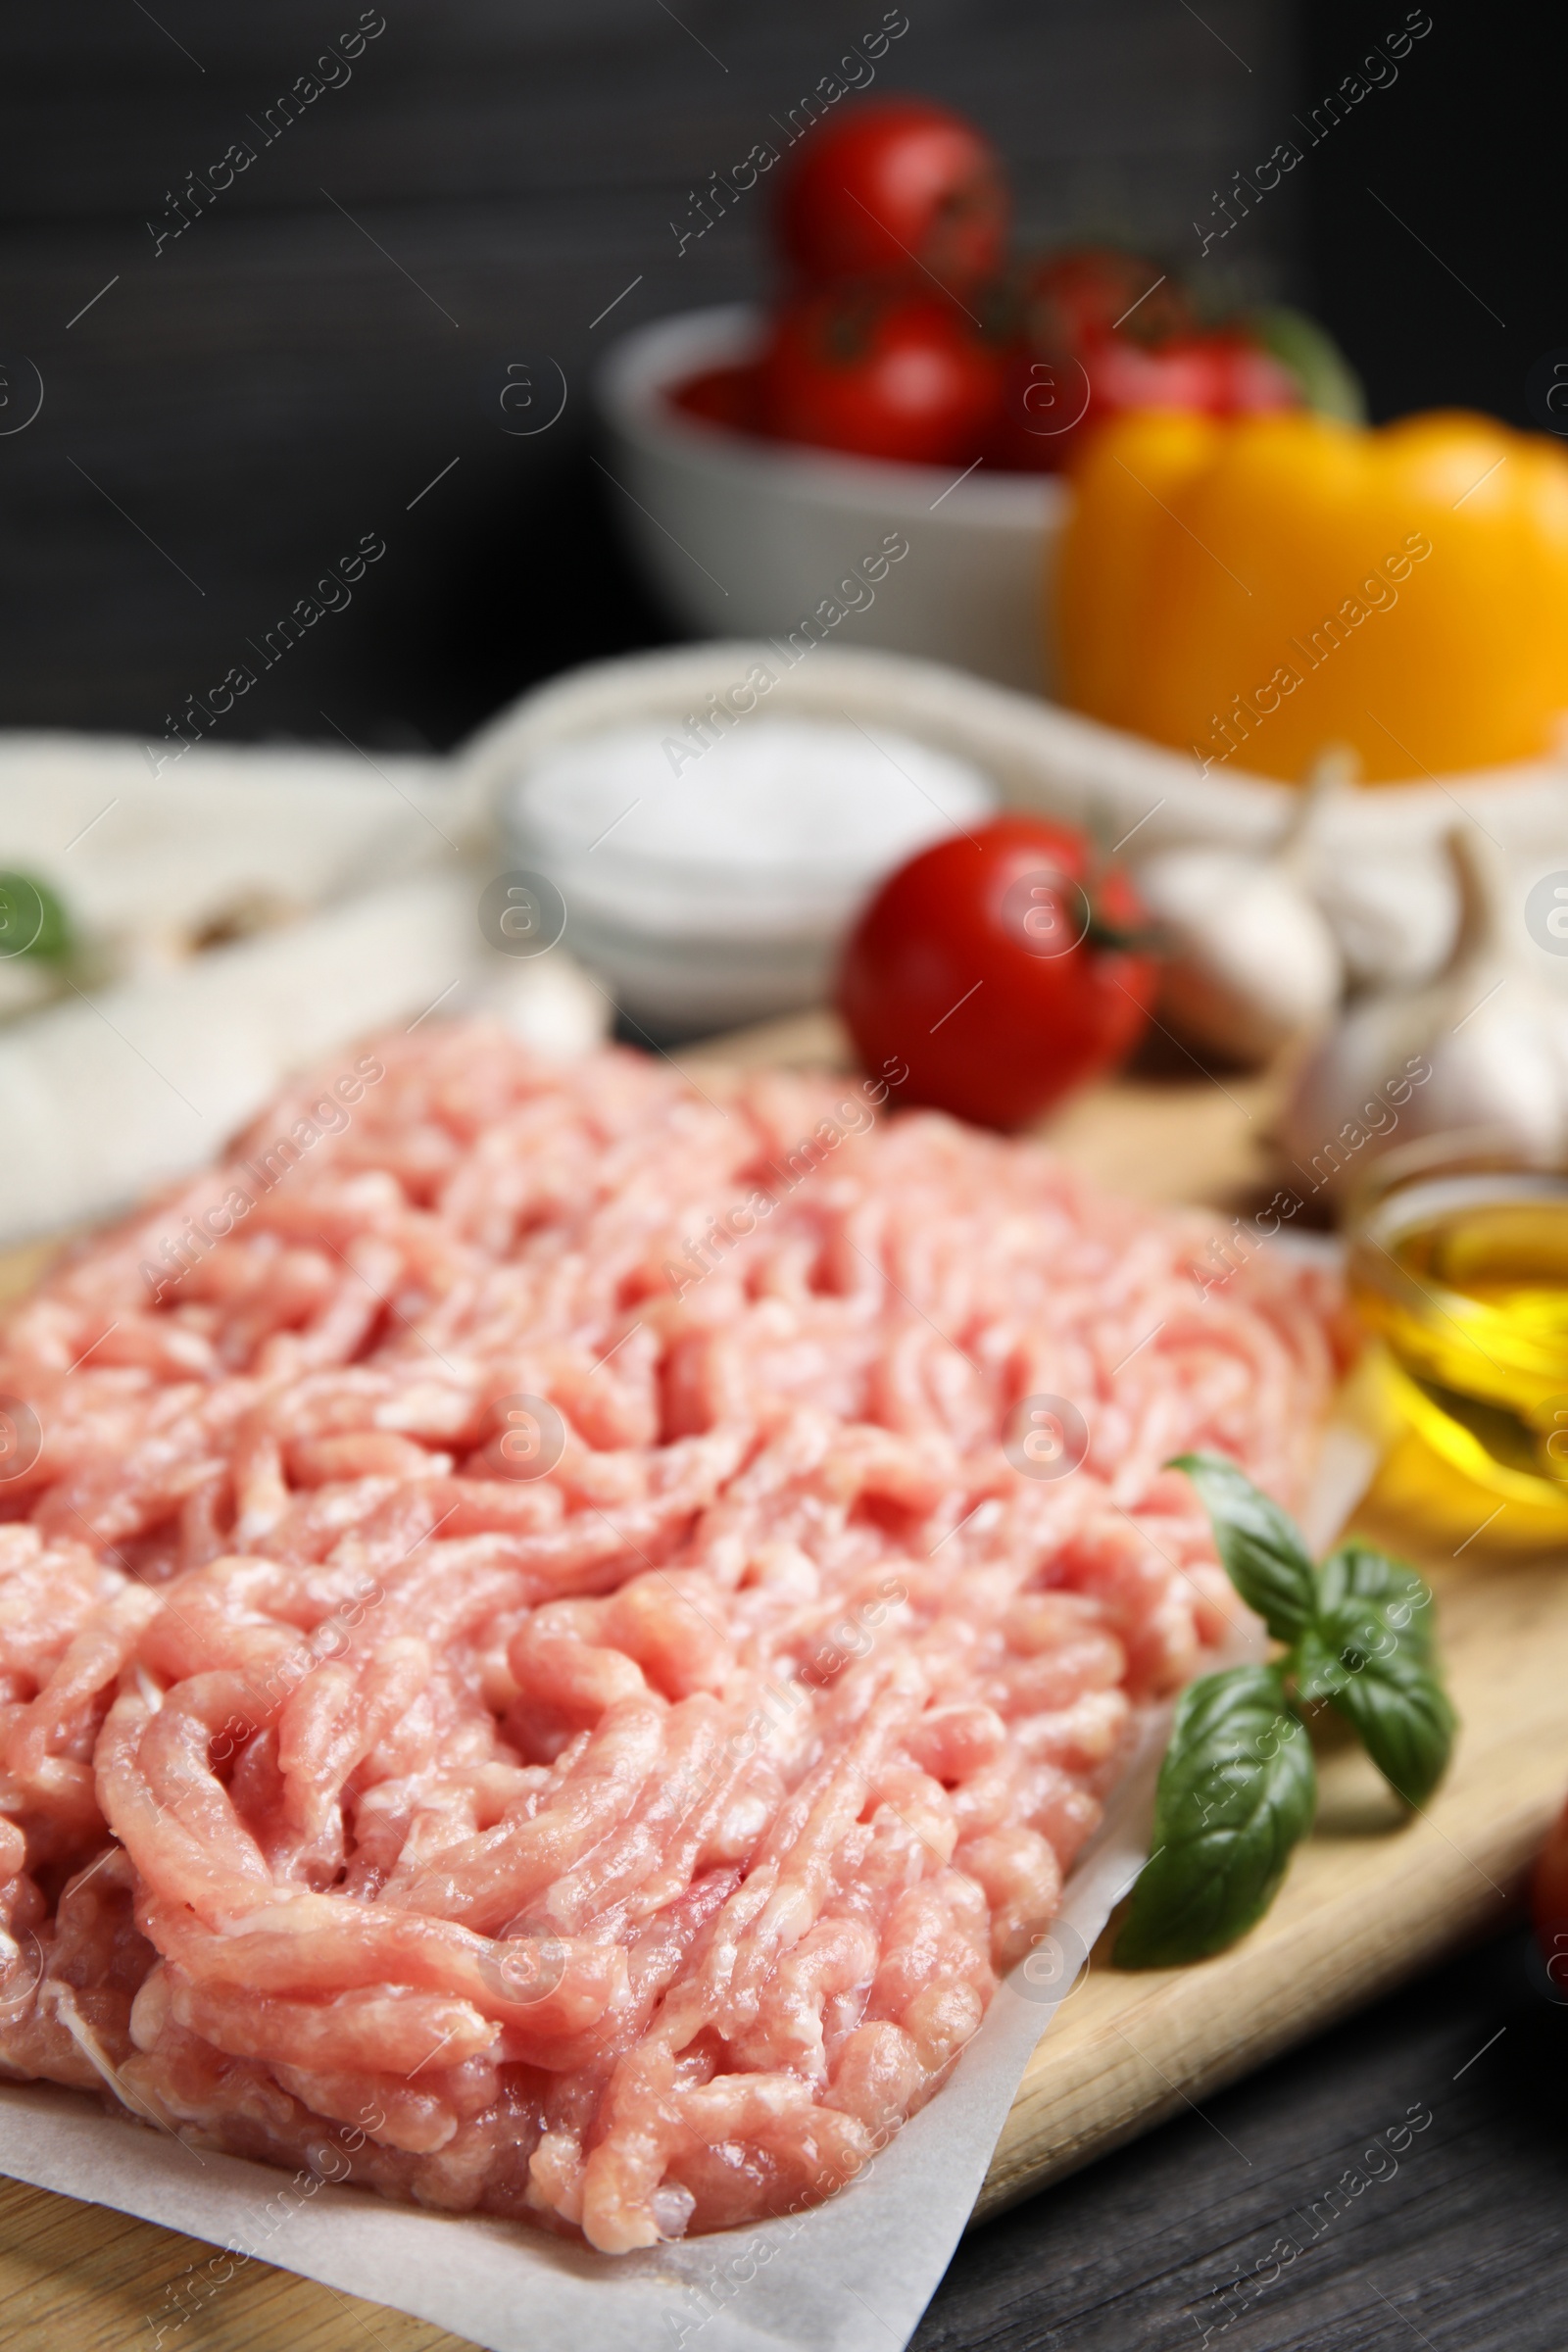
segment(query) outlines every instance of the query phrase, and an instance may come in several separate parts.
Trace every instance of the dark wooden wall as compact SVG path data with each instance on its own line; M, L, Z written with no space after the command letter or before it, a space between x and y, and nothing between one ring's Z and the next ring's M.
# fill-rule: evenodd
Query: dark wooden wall
M884 0L384 0L385 27L292 125L263 144L267 111L360 16L358 0L276 0L250 10L179 0L77 0L61 10L32 4L0 23L0 140L9 214L0 259L5 407L0 409L0 723L73 723L157 733L192 693L201 698L363 533L384 537L387 554L220 724L218 740L277 733L331 738L323 712L361 740L447 743L521 686L568 662L660 636L622 564L586 453L585 369L616 330L669 311L752 292L763 267L764 189L678 257L670 220L686 220L691 185L730 167L884 15ZM875 87L928 90L974 114L1009 158L1028 236L1106 230L1190 254L1213 186L1266 154L1289 103L1288 11L1260 0L906 0L909 29L883 58ZM508 438L498 398L507 366L549 354L564 367L570 396L561 423L534 439ZM1290 278L1291 197L1209 260L1253 292ZM154 248L191 172L209 185L184 232ZM211 170L241 139L257 158L221 192Z
M1460 406L1488 411L1523 427L1562 429L1568 418L1542 405L1542 362L1568 361L1568 214L1562 191L1562 94L1568 75L1568 12L1556 0L1498 11L1464 0L1427 0L1413 12L1432 25L1398 67L1398 79L1357 101L1295 174L1304 212L1301 259L1317 307L1362 367L1379 419L1418 408ZM1305 111L1355 73L1360 61L1410 15L1408 0L1315 0L1301 11L1298 107Z

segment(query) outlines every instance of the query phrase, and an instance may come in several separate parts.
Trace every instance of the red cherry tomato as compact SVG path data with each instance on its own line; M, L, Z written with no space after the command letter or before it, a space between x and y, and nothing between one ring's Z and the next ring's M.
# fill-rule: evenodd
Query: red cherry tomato
M836 1000L866 1068L908 1070L894 1090L904 1101L930 1104L985 1125L1007 1129L1027 1124L1074 1087L1108 1071L1131 1052L1148 1023L1157 977L1152 956L1107 941L1107 933L1128 934L1145 919L1131 883L1115 868L1095 870L1089 842L1070 828L1027 817L1004 816L921 852L883 884L854 928L841 968Z
M1060 249L1030 266L1024 274L1023 295L1029 340L1040 350L1077 349L1087 340L1124 327L1132 339L1154 345L1194 329L1196 322L1187 297L1156 261L1138 253L1107 246Z
M959 465L978 454L994 427L1001 387L1001 356L977 334L955 302L934 292L876 296L861 292L820 292L792 302L778 317L759 372L759 417L763 429L782 439L910 464Z
M1559 1998L1568 2001L1568 1807L1555 1821L1537 1862L1533 1883L1532 1905L1537 1936L1545 1961L1546 1973Z
M982 135L961 117L926 100L889 98L864 102L813 128L786 167L780 192L776 233L784 256L802 281L823 283L847 277L910 276L929 270L943 285L960 288L997 270L1005 245L1009 206L1000 159Z
M1064 469L1097 425L1130 410L1160 408L1228 415L1299 406L1301 389L1289 371L1248 334L1233 327L1201 332L1186 294L1151 257L1109 248L1085 247L1059 251L1026 267L1014 296L1022 323L1005 370L1000 423L986 454L1002 467L1032 471Z
M1071 464L1089 435L1102 423L1131 410L1171 409L1224 416L1299 407L1300 388L1284 367L1241 332L1226 330L1203 334L1182 334L1150 348L1123 332L1089 335L1074 352L1015 354L1007 365L1002 407L1003 422L989 452L998 464L1021 470L1060 470Z

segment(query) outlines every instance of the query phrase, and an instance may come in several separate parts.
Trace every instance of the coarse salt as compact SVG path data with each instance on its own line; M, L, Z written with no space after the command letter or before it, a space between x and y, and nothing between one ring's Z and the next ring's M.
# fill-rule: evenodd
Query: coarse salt
M656 720L572 740L540 756L515 779L505 798L505 815L519 863L546 873L565 900L570 944L612 981L625 1009L664 1027L714 1027L809 1004L825 994L837 946L858 906L880 879L925 845L980 821L995 806L996 791L977 767L895 731L810 720L759 717L736 722L694 759L689 742Z

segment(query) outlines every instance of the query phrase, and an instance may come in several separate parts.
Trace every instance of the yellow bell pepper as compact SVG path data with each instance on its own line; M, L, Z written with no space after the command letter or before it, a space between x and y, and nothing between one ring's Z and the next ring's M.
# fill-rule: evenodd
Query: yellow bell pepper
M1202 773L1247 770L1300 782L1327 749L1350 748L1367 782L1402 781L1539 756L1554 749L1568 703L1568 456L1555 441L1462 413L1426 413L1372 431L1305 411L1227 419L1150 411L1107 424L1084 454L1059 561L1055 617L1064 699L1103 721L1193 753Z

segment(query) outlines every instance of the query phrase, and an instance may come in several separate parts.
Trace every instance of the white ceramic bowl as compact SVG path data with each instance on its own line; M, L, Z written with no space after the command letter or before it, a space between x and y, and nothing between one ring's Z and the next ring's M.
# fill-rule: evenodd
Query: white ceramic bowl
M670 405L667 393L695 373L743 361L758 349L763 314L750 305L682 314L638 330L612 347L595 381L595 399L607 433L606 463L619 490L608 492L649 582L674 620L696 636L787 638L895 533L909 549L853 612L826 626L829 641L846 648L889 650L937 660L1009 686L1043 692L1051 689L1042 612L1068 493L1059 478L977 469L966 475L766 442L687 416Z

